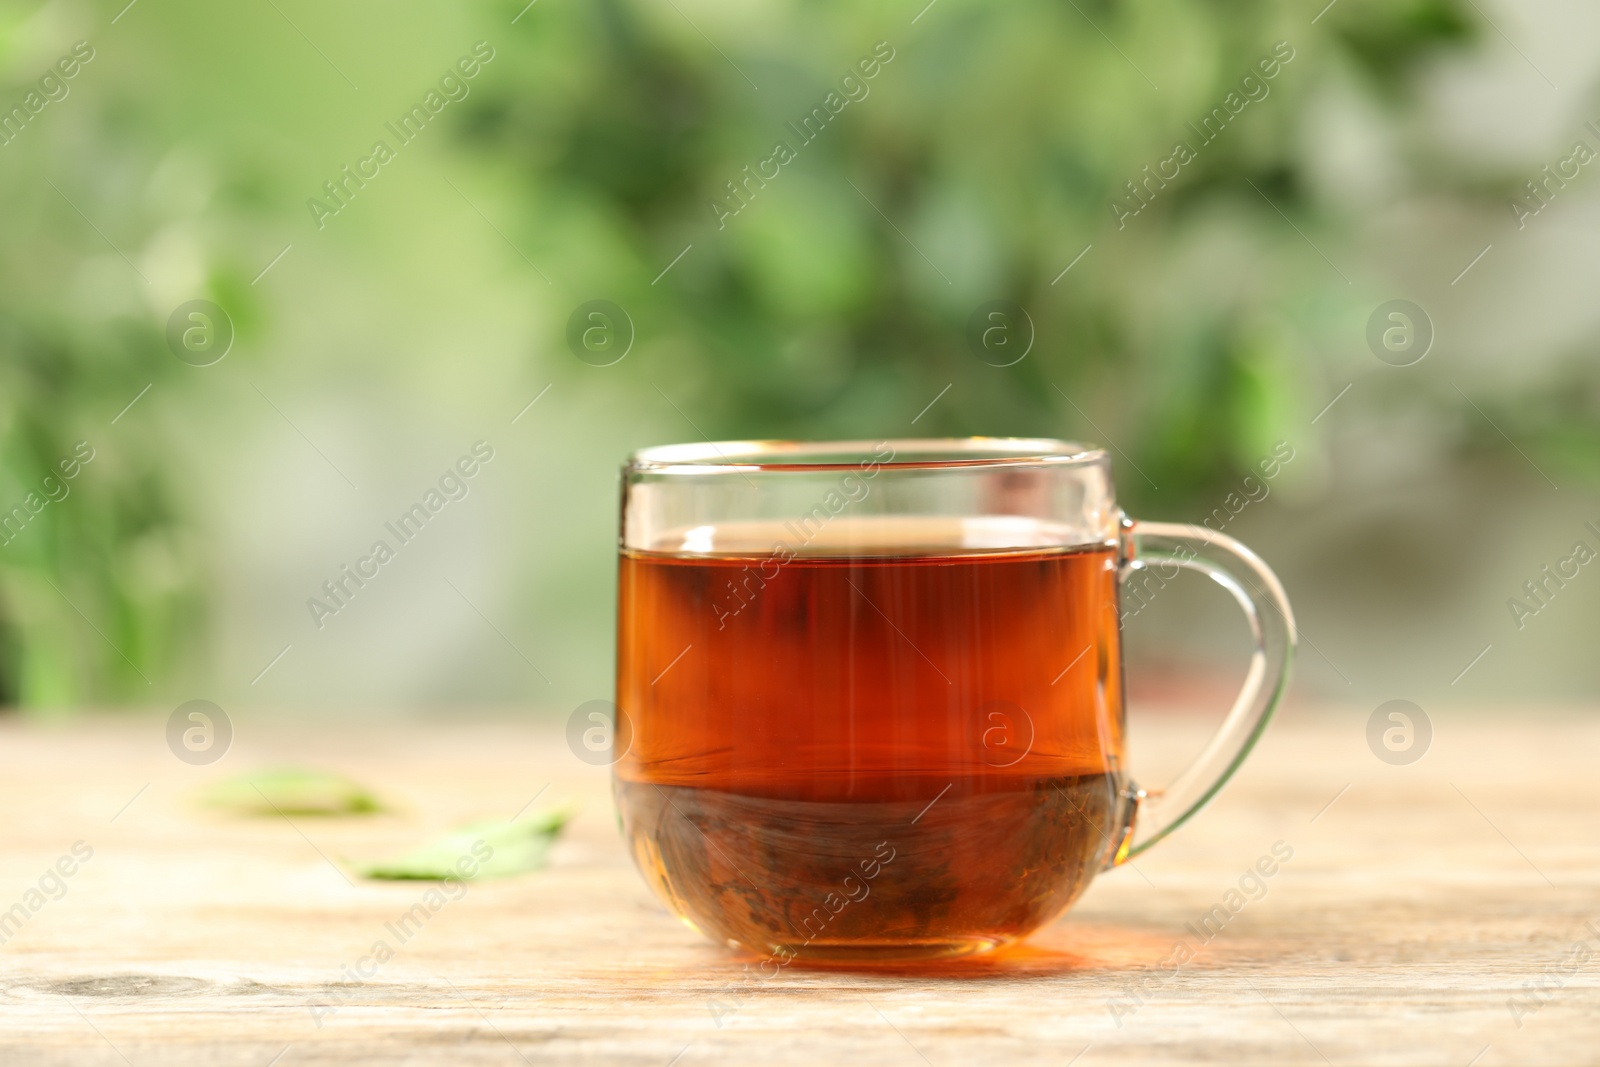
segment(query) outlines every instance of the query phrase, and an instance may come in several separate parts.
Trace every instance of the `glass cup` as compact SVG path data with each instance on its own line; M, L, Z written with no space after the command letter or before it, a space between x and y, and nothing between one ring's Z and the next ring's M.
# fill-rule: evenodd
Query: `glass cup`
M925 959L982 951L1020 939L1063 913L1097 873L1147 849L1200 810L1242 762L1284 691L1296 635L1290 609L1275 575L1239 542L1201 526L1130 521L1117 506L1106 452L1057 440L975 439L821 443L766 441L674 445L638 451L624 469L620 545L615 792L625 838L646 881L677 915L718 942L781 960L874 961ZM1141 791L1125 770L1121 603L1147 600L1183 568L1201 571L1229 590L1246 614L1256 644L1243 689L1216 735L1187 771L1164 791Z

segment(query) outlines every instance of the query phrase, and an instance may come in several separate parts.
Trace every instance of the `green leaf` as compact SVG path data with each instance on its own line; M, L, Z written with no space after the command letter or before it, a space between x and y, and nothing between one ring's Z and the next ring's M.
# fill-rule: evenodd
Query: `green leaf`
M252 772L227 779L211 788L205 795L207 805L243 815L278 815L331 816L374 813L382 810L381 804L367 787L341 774L311 769L287 768Z
M458 828L431 842L390 861L356 867L358 872L366 878L385 880L474 880L514 875L544 866L549 848L571 816L570 808L560 807L543 810L516 822L494 820L475 823Z

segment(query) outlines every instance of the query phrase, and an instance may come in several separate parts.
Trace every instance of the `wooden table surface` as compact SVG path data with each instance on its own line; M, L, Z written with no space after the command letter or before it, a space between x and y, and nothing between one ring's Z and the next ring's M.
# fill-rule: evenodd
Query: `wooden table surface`
M0 1064L212 1065L609 1063L691 1067L707 1063L1036 1064L1190 1063L1477 1064L1600 1062L1600 772L1600 715L1436 712L1430 751L1408 767L1382 763L1366 745L1367 708L1294 709L1279 718L1239 777L1207 812L1138 863L1101 876L1067 917L1006 955L904 973L784 969L775 977L751 976L741 961L680 924L651 898L620 845L605 769L580 763L549 719L341 723L237 717L231 751L212 767L188 767L166 750L163 720L92 717L61 723L0 722L0 912L22 901L30 915L0 948ZM469 886L365 979L348 972L429 887L348 879L333 859L384 854L468 819L511 816L548 784L540 799L571 798L581 810L544 871ZM337 768L371 785L400 810L367 818L240 819L201 809L194 793L223 775L280 763ZM1175 717L1141 719L1134 735L1134 770L1174 765L1204 739L1200 723ZM1209 941L1194 936L1199 923L1279 841L1294 855ZM76 843L93 853L46 895L26 896ZM1164 967L1181 941L1195 952L1182 966Z

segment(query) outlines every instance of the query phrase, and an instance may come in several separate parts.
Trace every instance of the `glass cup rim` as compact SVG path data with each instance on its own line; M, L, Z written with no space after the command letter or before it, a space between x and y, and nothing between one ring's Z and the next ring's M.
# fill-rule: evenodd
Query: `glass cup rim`
M831 441L760 439L658 445L636 450L629 456L625 472L693 475L762 472L817 472L855 470L868 463L885 470L929 470L972 468L1084 465L1107 461L1105 449L1095 445L1051 438L973 437L863 439ZM879 460L885 446L892 448L889 460ZM897 458L909 452L916 459Z

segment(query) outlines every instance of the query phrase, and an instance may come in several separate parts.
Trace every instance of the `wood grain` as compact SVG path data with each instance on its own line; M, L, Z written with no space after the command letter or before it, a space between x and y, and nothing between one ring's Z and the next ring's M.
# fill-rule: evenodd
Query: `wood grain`
M619 843L606 770L580 763L548 719L323 724L240 716L231 752L209 768L183 765L166 750L162 720L85 717L64 725L0 724L0 912L46 882L40 905L0 948L0 1065L210 1065L611 1063L690 1067L709 1063L1054 1064L1194 1063L1479 1064L1600 1062L1599 718L1506 710L1436 715L1430 752L1412 766L1387 766L1366 748L1367 708L1295 710L1276 723L1242 773L1208 812L1135 865L1101 876L1069 915L1016 951L973 962L894 972L785 969L767 976L673 920L648 894ZM544 872L469 886L401 942L390 929L429 887L348 879L335 861L385 855L461 821L515 814L543 787L539 800L574 799L581 811ZM318 765L354 774L399 809L369 818L234 819L199 808L194 793L221 775L273 764ZM1174 765L1204 739L1199 723L1176 717L1139 723L1134 766ZM1202 922L1277 841L1294 855L1211 937ZM93 850L54 900L53 866L79 842ZM351 972L381 939L394 956L364 977ZM1195 954L1176 965L1175 945Z

